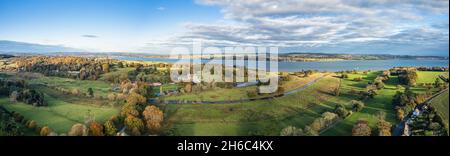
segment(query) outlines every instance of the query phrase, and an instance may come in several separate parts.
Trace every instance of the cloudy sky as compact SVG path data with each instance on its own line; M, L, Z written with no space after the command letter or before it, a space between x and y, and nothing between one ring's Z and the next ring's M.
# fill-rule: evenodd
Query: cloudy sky
M282 52L362 53L381 54L440 55L448 56L449 44L449 0L248 0L244 1L238 0L0 0L0 40L4 40L52 45L59 45L92 51L103 52L111 51L126 52L145 52L158 53L170 51L173 47L186 46L192 46L193 40L202 41L203 45L210 46L279 46Z

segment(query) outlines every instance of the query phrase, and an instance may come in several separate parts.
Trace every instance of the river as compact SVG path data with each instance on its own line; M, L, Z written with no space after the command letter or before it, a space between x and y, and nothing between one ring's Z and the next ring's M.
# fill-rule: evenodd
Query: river
M293 72L305 70L331 71L333 72L337 71L352 70L386 70L395 67L417 67L421 66L426 67L449 67L449 60L349 60L347 61L331 61L309 62L278 62L278 71L287 72ZM178 61L184 62L188 62L190 60L181 60L165 58L146 58L134 57L118 56L114 59L124 60L141 61L148 61L165 62L174 63ZM205 63L210 61L208 60L202 60Z

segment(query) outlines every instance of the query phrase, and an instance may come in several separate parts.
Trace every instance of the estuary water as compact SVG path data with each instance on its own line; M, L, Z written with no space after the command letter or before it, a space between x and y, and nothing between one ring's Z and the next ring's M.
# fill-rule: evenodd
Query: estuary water
M359 60L337 61L331 61L309 62L278 62L278 71L285 72L295 72L305 70L309 70L328 71L333 72L337 71L354 70L386 70L395 67L449 67L449 60L392 60ZM178 62L188 62L191 60L182 60L166 58L146 58L134 57L118 56L114 59L134 61L142 61L165 62L173 63ZM202 60L203 63L222 63L217 61L216 62L208 60ZM256 62L249 62L249 65Z

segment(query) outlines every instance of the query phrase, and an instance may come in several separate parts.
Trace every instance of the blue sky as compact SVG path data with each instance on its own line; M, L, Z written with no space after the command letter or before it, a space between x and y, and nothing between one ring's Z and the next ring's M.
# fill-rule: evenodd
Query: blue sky
M158 53L170 51L172 47L189 46L194 38L202 41L209 46L275 46L280 47L282 52L317 52L340 53L371 53L425 55L441 55L448 56L449 42L448 38L449 26L449 2L440 0L393 1L373 0L252 0L245 1L228 0L0 0L0 40L5 40L50 45L59 45L99 52L113 51L124 52L149 52Z

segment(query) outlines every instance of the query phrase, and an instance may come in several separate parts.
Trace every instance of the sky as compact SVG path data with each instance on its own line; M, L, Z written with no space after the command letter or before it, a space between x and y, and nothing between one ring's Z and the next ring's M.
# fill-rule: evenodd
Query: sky
M176 47L187 47L192 46L193 41L201 41L204 46L232 47L241 46L256 46L279 47L281 52L355 53L362 54L432 55L448 56L449 44L449 0L248 0L244 1L238 0L0 0L0 40L14 41L38 44L64 46L96 52L133 52L166 53Z

